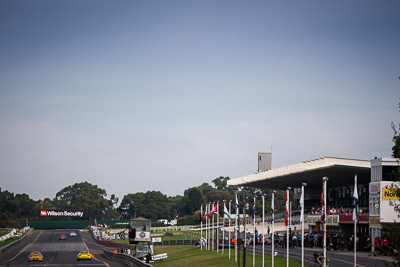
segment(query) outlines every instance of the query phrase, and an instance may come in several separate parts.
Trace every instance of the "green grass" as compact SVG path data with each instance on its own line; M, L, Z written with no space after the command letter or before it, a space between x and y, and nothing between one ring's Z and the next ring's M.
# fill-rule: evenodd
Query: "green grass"
M24 232L21 237L15 236L13 238L9 238L5 240L2 242L0 242L0 247L6 246L7 245L21 238L26 234ZM5 232L6 233L4 234L0 234L0 236L4 235L9 233L10 232ZM1 232L1 233L5 233L3 232Z
M179 245L175 246L154 246L154 255L165 253L168 253L168 258L161 261L156 261L150 264L154 266L175 267L183 266L198 267L213 267L238 266L238 262L235 262L235 253L234 249L231 249L231 259L228 258L229 254L227 249L224 250L224 256L221 249L217 254L216 250L212 251L208 251L206 250L200 251L200 248L193 246L182 246ZM278 267L282 266L282 267L286 266L286 258L275 257L274 265ZM246 266L253 266L253 256L251 252L246 252ZM262 254L256 254L255 261L255 266L262 266ZM271 266L271 256L265 256L264 261L265 266ZM289 262L291 267L296 267L301 266L301 263L291 260ZM240 256L240 266L243 266L243 255L241 251Z
M0 236L2 236L8 234L9 232L0 231Z

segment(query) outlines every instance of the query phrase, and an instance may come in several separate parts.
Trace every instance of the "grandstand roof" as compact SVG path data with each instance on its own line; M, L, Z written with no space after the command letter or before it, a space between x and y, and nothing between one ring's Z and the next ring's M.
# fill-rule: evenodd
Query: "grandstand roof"
M357 173L358 184L370 183L371 172L370 174L371 164L370 160L347 159L345 158L329 157L325 157L313 160L305 161L300 163L249 175L228 180L228 185L242 186L280 190L284 190L288 187L301 187L301 183L307 183L307 188L320 188L323 177L329 177L329 186L336 187L340 186L353 185L354 183L354 177Z

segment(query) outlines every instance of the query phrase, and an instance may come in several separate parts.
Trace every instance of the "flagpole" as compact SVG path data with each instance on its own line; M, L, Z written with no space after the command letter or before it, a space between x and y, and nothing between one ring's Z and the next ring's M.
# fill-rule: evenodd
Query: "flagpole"
M217 249L216 247L217 254L219 251L219 205L220 201L217 201L217 221L216 225L217 223L216 234L216 243Z
M213 246L212 241L212 215L211 210L212 212L212 203L209 203L209 208L210 206L209 213L209 242L210 240L209 245L209 250L212 250Z
M214 251L215 243L214 245L215 230L214 232L215 224L214 216L213 212L215 208L215 203L213 203L212 214L211 212L212 218L212 251Z
M224 254L225 238L225 213L223 216L223 226L222 241L222 255ZM223 200L224 210L225 212L225 200Z
M243 267L247 266L246 265L246 198L244 195L243 215L244 230L244 234L243 251Z
M326 197L327 185L327 181L330 179L326 177L323 177L323 184L324 204L324 212L323 231L323 249L324 257L323 266L326 267L326 252L327 254L326 247L326 215L326 208L327 204Z
M254 202L253 211L253 267L255 267L255 245L256 241L255 232L255 223L256 211L255 213L256 205L256 199L257 198L253 197Z
M236 194L236 208L235 225L234 233L235 239L235 262L237 262L237 252L238 236L238 225L239 209L239 205L237 196L237 192Z
M264 255L265 253L264 248L265 250L264 244L265 246L264 242L265 234L264 226L265 216L264 212L265 208L264 209L265 205L265 197L263 194L262 199L262 228L263 228L262 235L262 241L261 239L262 245L262 267L264 267Z
M301 233L301 237L302 257L301 259L302 267L304 267L304 188L307 184L306 183L302 183L302 191L300 199L301 210L301 214L300 218L302 225Z
M228 252L229 256L229 260L231 257L231 216L230 218L231 214L231 206L232 200L230 200L229 203L229 217L228 215L229 225L228 240L229 254Z
M274 267L274 248L275 244L274 239L274 196L276 192L277 191L273 191L272 194L271 203L272 219L272 267Z
M240 215L239 217L240 212L239 207L240 209L238 200L236 197L237 207L237 215L238 213L237 222L237 234L236 232L237 238L236 242L237 246L236 244L236 249L240 249L239 246L239 242L238 244L240 237ZM237 251L237 257L238 267L240 267L240 253L241 252Z
M208 250L212 249L211 248L211 220L210 216L211 208L211 206L212 208L211 203L207 204L209 205L208 218Z
M287 261L286 259L287 264L287 267L289 267L289 225L286 220L286 227L287 236L286 234L287 241L286 243L287 247L287 251L286 255ZM287 210L289 205L288 205L290 197L289 196L289 190L292 188L288 187L287 189L286 202L285 208L286 210L286 214L287 218L285 219L287 220L289 219L288 216L289 215L288 213L289 211Z
M205 212L206 220L206 230L205 228L206 236L206 250L208 250L208 246L209 242L208 237L208 215L209 217L208 212L208 205L209 205L207 202L206 207L206 214Z
M356 234L357 229L358 211L358 206L357 208L358 203L358 199L357 180L357 174L355 174L355 179L354 177L355 182L354 189L353 197L354 207L353 211L354 229L354 238L353 243L354 241L354 267L356 267L356 253L357 233Z
M200 243L201 252L203 249L203 238L202 240L203 233L202 235L203 231L203 204L201 204L201 228Z

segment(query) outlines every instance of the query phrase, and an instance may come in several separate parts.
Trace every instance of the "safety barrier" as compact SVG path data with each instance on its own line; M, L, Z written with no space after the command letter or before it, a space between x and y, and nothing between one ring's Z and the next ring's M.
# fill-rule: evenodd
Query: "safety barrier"
M117 261L123 263L128 266L135 267L151 267L153 266L140 260L130 255L118 253L116 253L113 251L106 248L103 248L103 252L106 258L113 261Z

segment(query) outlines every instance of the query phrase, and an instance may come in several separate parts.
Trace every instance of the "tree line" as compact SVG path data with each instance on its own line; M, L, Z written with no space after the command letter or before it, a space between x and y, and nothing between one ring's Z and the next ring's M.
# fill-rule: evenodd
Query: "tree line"
M42 209L51 210L73 209L86 210L101 210L103 213L103 219L129 219L139 217L143 217L154 220L163 219L173 219L178 213L180 218L177 223L184 224L195 224L200 223L200 207L205 204L226 201L231 201L235 204L236 193L241 201L246 195L252 201L254 195L257 199L256 207L258 214L261 210L261 196L265 194L266 207L270 207L271 195L272 190L263 190L255 188L232 186L227 185L228 177L221 176L212 180L213 186L205 182L199 186L189 188L184 191L183 195L168 196L159 191L153 191L130 193L124 196L121 201L113 193L108 197L106 190L101 188L86 181L68 186L59 191L53 199L47 198L36 201L31 199L28 194L15 194L6 190L0 192L0 228L9 227L19 227L18 220L24 219L23 214L24 210ZM275 207L283 207L285 199L285 191L275 193ZM38 218L29 218L34 220ZM223 210L220 211L222 216ZM253 212L249 209L249 213Z

